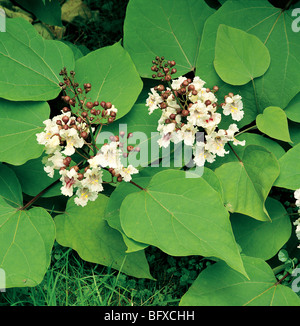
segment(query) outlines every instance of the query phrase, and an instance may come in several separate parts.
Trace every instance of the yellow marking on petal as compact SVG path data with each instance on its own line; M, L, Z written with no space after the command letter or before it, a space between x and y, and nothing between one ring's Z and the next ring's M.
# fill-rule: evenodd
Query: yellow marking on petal
M233 112L238 111L238 108L233 106L234 105L230 105L232 109L231 108L231 112Z

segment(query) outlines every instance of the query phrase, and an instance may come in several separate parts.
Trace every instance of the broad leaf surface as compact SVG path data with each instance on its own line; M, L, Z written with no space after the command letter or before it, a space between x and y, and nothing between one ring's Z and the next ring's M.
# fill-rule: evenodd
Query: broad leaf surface
M18 180L11 169L0 164L0 176L1 180L0 193L0 267L5 271L7 288L13 287L36 286L42 281L45 273L50 264L51 251L55 238L55 225L51 217L44 208L37 207L27 210L19 210L23 201L21 188Z
M264 133L270 137L286 142L291 142L288 125L287 117L285 112L281 108L277 107L267 107L263 112L256 117L256 123L259 130Z
M93 100L91 101L100 101L111 102L118 110L116 120L128 113L140 94L143 85L135 66L126 50L125 51L119 42L113 45L101 48L91 52L85 56L76 61L76 80L81 86L85 83L90 83L92 87L87 96Z
M266 208L271 219L271 222L262 222L241 214L232 214L231 219L232 226L237 243L242 247L242 253L248 256L260 258L264 260L270 259L277 254L277 253L289 239L291 235L291 230L292 230L290 218L287 213L283 205L278 201L270 197L266 201Z
M0 68L1 72L0 79L0 97L10 100L17 101L46 101L57 97L62 90L58 84L62 79L59 73L63 67L67 67L68 71L74 69L74 58L72 50L66 45L61 42L54 40L46 40L42 38L31 24L22 18L15 18L6 20L6 32L0 33Z
M50 110L48 103L44 102L14 102L0 99L0 122L1 126L0 143L0 161L16 165L21 165L31 159L38 158L42 153L45 147L37 143L36 134L42 132L45 126L44 126L43 121L49 118Z
M225 82L232 85L243 85L254 79L263 75L269 67L270 63L270 57L269 52L265 45L255 36L235 28L221 24L218 29L215 48L215 55L214 66L221 79Z
M284 155L279 159L280 169L280 174L274 185L278 187L295 190L299 188L300 184L300 144L298 144L287 151L285 155Z
M35 196L41 192L41 191L49 186L53 183L60 178L60 174L56 170L53 178L50 178L44 170L44 165L42 161L43 156L36 159L30 160L24 164L19 166L11 166L11 168L16 174L20 181L21 186L24 193L31 196ZM58 184L52 187L47 192L43 194L43 197L50 197L62 195L60 189L62 185L60 181Z
M290 102L287 107L286 106L285 112L288 118L293 121L296 122L300 123L300 93L298 93Z
M291 15L291 10L284 11L271 5L267 0L239 1L234 1L228 0L211 16L206 21L202 37L196 68L196 74L208 83L208 88L217 85L221 88L217 95L221 98L229 92L238 93L243 97L245 115L243 119L239 122L239 126L243 126L255 120L257 114L262 113L264 108L275 105L284 109L292 99L300 90L300 77L299 73L300 67L300 52L299 35L292 30L291 26L294 18ZM244 31L254 35L259 38L264 45L268 48L271 59L271 63L267 72L261 77L256 78L254 81L242 86L234 86L226 84L220 79L215 70L213 64L216 40L218 28L221 23ZM277 49L280 44L280 51ZM227 120L227 125L231 122Z
M203 27L206 19L215 11L207 5L204 0L188 0L184 2L177 0L169 0L165 1L157 0L148 1L138 0L132 0L128 4L124 26L124 44L125 48L130 54L139 72L142 77L151 77L153 73L150 68L152 60L157 56L163 56L168 60L175 60L178 76L187 73L195 68Z
M244 266L249 277L249 279L231 269L223 262L219 262L205 269L198 277L187 292L182 298L180 302L180 306L300 306L300 300L296 293L284 285L278 284L276 279L269 265L261 259L250 257L243 257Z
M59 215L55 217L55 222L57 230L57 240L61 245L72 248L77 251L81 258L87 261L103 265L114 268L134 277L147 278L152 278L150 274L148 264L143 251L127 254L125 253L126 247L120 233L116 230L110 227L104 219L104 212L109 198L100 193L97 200L84 207L77 206L72 197L68 202L65 214Z
M227 209L231 212L239 213L250 216L261 221L266 221L270 220L269 215L265 208L264 204L267 197L272 186L280 173L279 164L274 155L261 146L249 145L246 148L241 162L229 162L216 169L215 172L221 181L224 192L224 199Z
M228 214L222 202L220 194L215 190L202 178L189 179L185 177L185 171L168 170L155 174L146 190L128 195L122 203L120 212L121 226L127 236L139 242L146 243L156 246L168 254L176 256L199 255L217 257L226 261L228 265L244 274L244 271L239 253L232 231Z

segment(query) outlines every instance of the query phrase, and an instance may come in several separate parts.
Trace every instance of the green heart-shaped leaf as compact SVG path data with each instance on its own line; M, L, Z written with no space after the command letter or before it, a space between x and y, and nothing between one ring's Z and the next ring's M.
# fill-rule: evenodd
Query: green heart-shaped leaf
M288 125L287 117L285 112L281 108L277 107L267 107L263 112L263 114L259 114L256 119L256 123L259 130L264 133L270 137L287 142L291 142Z
M214 189L202 178L186 178L185 171L173 170L167 170L155 174L147 188L143 191L133 193L127 196L122 203L120 212L121 226L127 236L139 242L146 243L156 246L170 255L179 256L195 255L212 256L225 260L228 265L244 274L243 267L237 246L233 236L228 214L222 202L220 194Z
M266 46L257 37L242 30L221 24L220 24L218 29L215 48L215 55L214 66L221 79L227 83L233 85L243 85L256 78L263 75L269 67L270 63L270 55Z
M229 211L239 213L250 216L261 221L269 221L270 219L269 215L265 208L264 204L271 188L278 176L280 171L278 162L275 156L264 148L260 146L252 145L246 146L246 148L241 162L232 162L224 164L214 171L221 181L224 192L224 201Z

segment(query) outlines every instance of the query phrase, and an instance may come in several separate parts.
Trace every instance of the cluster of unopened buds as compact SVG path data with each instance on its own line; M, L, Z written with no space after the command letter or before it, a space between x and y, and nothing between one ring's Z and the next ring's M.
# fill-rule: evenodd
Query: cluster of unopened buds
M89 92L91 88L90 83L84 84L84 93L73 80L75 73L70 71L71 78L67 76L67 72L64 68L60 74L64 76L64 83L61 82L60 85L63 91L73 91L74 96L65 95L61 98L67 103L74 108L75 114L68 105L62 108L61 114L48 119L44 123L45 127L43 132L37 134L37 142L45 147L45 155L43 159L44 169L50 178L54 177L55 170L59 171L60 179L62 184L61 191L63 195L71 197L76 193L76 196L74 200L77 205L85 206L89 200L94 202L97 198L99 192L103 191L103 183L110 183L116 178L117 182L126 181L130 181L132 174L138 173L137 169L130 165L126 167L121 163L121 156L125 157L129 154L120 146L119 136L115 136L110 143L106 143L99 149L95 143L96 136L94 134L97 124L104 125L100 120L105 119L106 123L111 123L115 118L118 110L109 102L101 102L100 106L103 110L96 109L99 103L88 100L85 94ZM108 170L113 178L110 182L103 182L103 170ZM77 165L72 157L75 153L84 159ZM120 137L125 137L122 133Z
M175 72L174 67L170 70L168 66L175 67L176 61L168 61L165 63L164 57L156 57L153 62L152 70L156 69L157 75L151 76L154 78L165 76L160 80L167 82L166 86L161 84L152 88L146 101L146 104L151 115L156 109L160 109L162 113L158 123L157 129L160 133L161 137L158 141L160 147L168 147L170 142L177 143L183 141L185 145L192 146L195 164L199 166L203 166L206 160L211 163L215 161L216 156L223 156L230 152L225 150L225 146L229 141L236 145L245 145L245 141L238 141L234 136L239 130L236 124L232 123L227 130L218 128L222 118L222 114L227 116L231 115L232 120L239 121L243 118L244 113L243 108L242 96L231 93L225 96L223 103L219 104L216 95L218 87L214 86L212 90L203 86L206 83L197 76L192 79L181 76L176 79L172 79L171 74ZM204 132L204 139L199 139L198 132Z

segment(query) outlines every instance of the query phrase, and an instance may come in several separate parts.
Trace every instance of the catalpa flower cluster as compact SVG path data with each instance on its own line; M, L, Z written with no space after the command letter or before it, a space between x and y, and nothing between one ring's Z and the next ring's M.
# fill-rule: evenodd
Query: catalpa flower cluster
M44 131L36 135L38 143L44 146L46 155L43 159L44 169L50 178L53 178L56 170L59 171L60 179L62 184L61 191L63 195L71 197L76 194L74 201L78 205L83 206L87 205L87 201L96 201L99 192L103 191L103 184L113 182L114 176L119 183L120 181L130 182L132 174L138 173L137 169L130 165L126 167L121 163L121 156L127 157L128 153L124 153L118 136L114 137L109 144L107 143L100 148L96 147L94 131L96 126L100 127L97 132L99 134L103 125L102 120L107 121L104 123L112 123L115 119L118 111L112 103L102 101L100 104L98 101L92 102L86 98L86 94L90 91L91 87L89 83L84 84L84 90L78 87L78 83L74 82L75 71L71 71L69 77L65 68L60 73L64 78L64 82L59 83L62 89L74 93L73 98L68 95L62 96L62 100L74 108L76 115L74 116L70 108L66 106L62 109L61 114L53 117L44 121L45 126ZM107 170L112 176L111 182L103 182L103 170ZM84 159L77 165L72 157L75 153ZM92 121L95 122L92 126Z
M245 141L238 141L234 136L239 130L236 124L232 123L227 130L218 128L222 118L222 114L230 117L235 121L240 121L244 116L243 104L241 96L230 93L225 97L224 102L219 105L216 95L218 89L217 85L211 90L203 86L206 83L197 76L191 79L182 76L176 79L172 80L166 65L162 65L163 59L157 57L152 68L153 71L159 71L158 65L165 72L165 76L162 80L167 81L170 87L166 87L162 84L152 88L146 101L150 115L157 109L163 111L159 120L157 129L160 133L161 137L158 142L161 147L168 147L170 142L177 143L183 141L185 145L193 147L194 161L196 165L203 166L206 160L211 163L215 161L216 156L223 156L230 152L225 150L225 146L229 141L236 145L245 145ZM199 140L197 132L205 132L204 140Z
M44 121L45 130L37 135L37 139L38 143L45 146L45 153L49 154L43 158L44 168L49 177L53 178L55 170L59 170L60 180L62 184L61 191L63 195L72 197L76 189L75 203L81 206L85 206L89 200L92 201L96 200L99 192L103 191L103 169L107 169L114 176L116 176L119 182L123 180L129 183L132 174L139 173L133 166L124 167L121 162L121 157L123 153L119 146L119 141L113 141L108 144L104 144L96 155L86 160L88 165L82 172L78 165L70 166L72 160L71 156L79 149L83 147L86 143L85 139L89 136L89 129L87 124L80 117L76 118L71 116L71 112L63 113L51 119Z

